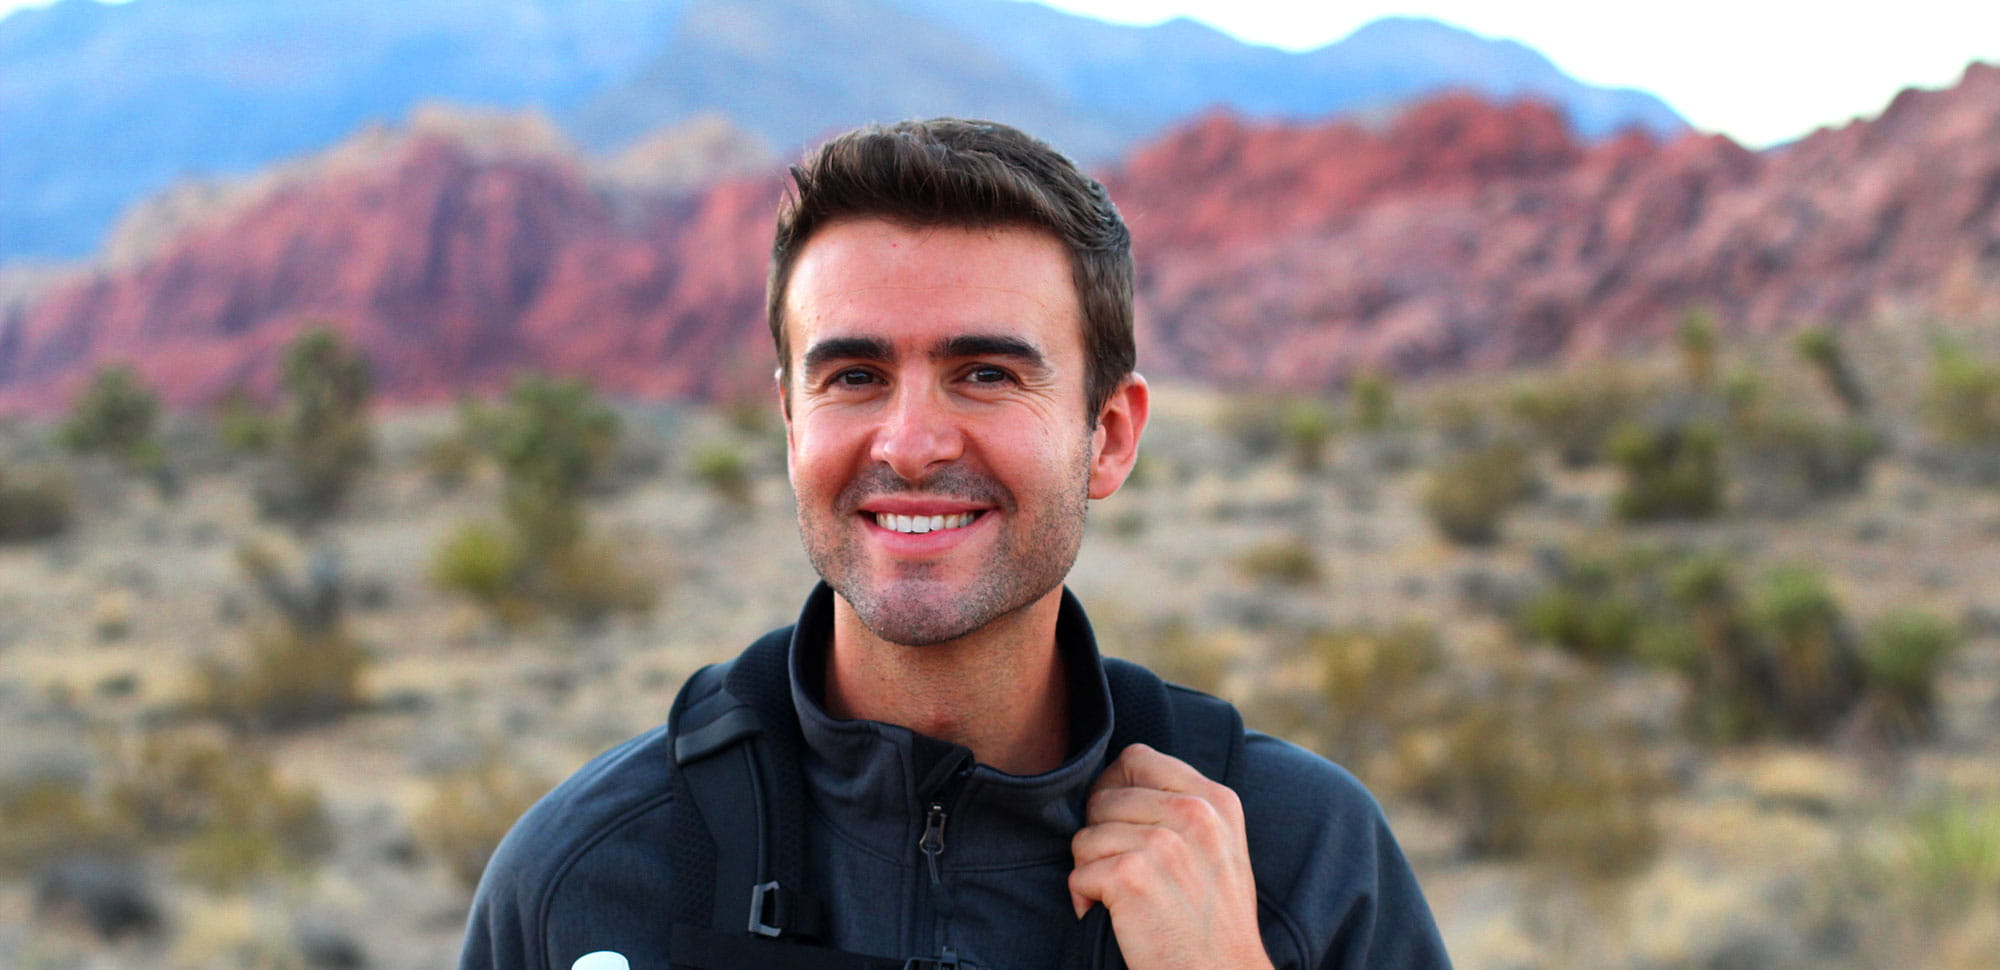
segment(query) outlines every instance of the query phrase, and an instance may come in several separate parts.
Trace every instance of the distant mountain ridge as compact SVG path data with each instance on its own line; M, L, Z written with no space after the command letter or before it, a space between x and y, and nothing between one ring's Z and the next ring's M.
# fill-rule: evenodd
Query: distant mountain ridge
M1878 119L1820 131L1779 151L1753 153L1719 136L1660 139L1636 130L1601 143L1580 140L1553 107L1446 94L1376 122L1279 123L1212 112L1098 169L1135 232L1140 357L1147 373L1225 385L1324 391L1362 368L1411 372L1492 369L1644 346L1664 338L1691 307L1707 307L1723 327L1765 333L1874 318L2000 319L2000 67L1975 65L1948 91L1904 91ZM180 404L203 404L238 384L269 386L278 350L307 324L336 325L368 351L391 401L443 400L532 368L586 377L609 392L649 398L761 396L771 368L761 291L780 169L723 179L698 192L623 197L598 185L581 159L545 151L533 123L475 141L466 123L361 138L214 220L194 223L131 266L73 283L0 314L0 409L56 409L99 365L127 360Z
M1251 116L1301 118L1355 110L1380 110L1448 88L1465 87L1496 97L1535 95L1562 106L1586 138L1634 124L1664 135L1682 130L1682 119L1651 95L1581 86L1529 49L1426 21L1387 20L1317 51L1295 54L1248 45L1186 20L1145 28L1106 24L1017 0L411 0L382 4L326 0L138 0L110 7L87 0L61 1L0 20L0 262L84 257L124 208L185 178L242 174L333 144L364 124L400 121L418 102L443 100L485 108L539 108L583 144L601 152L631 143L655 128L719 113L782 153L835 127L923 114L975 114L1023 124L1085 159L1104 160L1197 111L1221 105Z

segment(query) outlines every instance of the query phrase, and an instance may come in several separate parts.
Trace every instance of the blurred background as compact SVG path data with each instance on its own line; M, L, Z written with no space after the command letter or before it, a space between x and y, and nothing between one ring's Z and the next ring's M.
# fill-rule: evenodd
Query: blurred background
M1989 968L2000 943L2000 363L2000 13L1917 1L1855 20L1792 4L1230 4L993 0L138 0L0 4L0 966L23 968L423 969L452 965L472 888L493 844L523 807L597 751L660 722L682 677L793 618L813 578L796 538L761 308L766 249L785 164L818 137L861 123L947 113L999 119L1043 135L1107 183L1136 236L1141 367L1159 395L1135 481L1100 504L1073 578L1107 649L1237 701L1251 723L1341 761L1381 796L1462 968Z

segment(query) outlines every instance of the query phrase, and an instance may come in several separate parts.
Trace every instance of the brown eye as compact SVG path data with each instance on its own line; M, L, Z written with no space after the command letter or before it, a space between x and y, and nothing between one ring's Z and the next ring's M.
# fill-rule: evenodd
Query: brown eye
M990 366L982 366L972 369L968 374L968 379L977 384L993 384L1004 383L1011 380L1011 375L1002 368Z

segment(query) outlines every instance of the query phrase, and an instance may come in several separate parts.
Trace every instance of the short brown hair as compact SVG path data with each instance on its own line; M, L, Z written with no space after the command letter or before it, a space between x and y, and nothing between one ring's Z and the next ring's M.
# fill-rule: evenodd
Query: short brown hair
M1068 254L1083 319L1083 343L1089 369L1086 386L1088 421L1094 423L1113 390L1136 367L1133 328L1133 267L1128 230L1101 183L1083 174L1071 161L1044 142L1008 125L952 117L860 128L823 143L790 169L793 185L780 206L767 284L767 316L779 360L781 380L788 384L790 364L783 309L784 295L795 260L815 231L834 221L849 218L878 218L914 226L1002 227L1020 226L1045 230L1059 240Z

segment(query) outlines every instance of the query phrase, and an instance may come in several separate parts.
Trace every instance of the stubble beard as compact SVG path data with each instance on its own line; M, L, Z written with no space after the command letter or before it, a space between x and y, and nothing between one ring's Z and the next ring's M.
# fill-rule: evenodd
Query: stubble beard
M909 482L879 464L846 486L832 503L829 514L808 495L798 495L798 516L803 545L817 573L851 606L865 627L884 641L909 646L927 646L959 639L1035 602L1060 585L1077 558L1087 512L1088 456L1083 457L1073 479L1027 498L1036 518L1023 519L1020 499L998 481L964 466L950 466L920 481ZM854 521L862 502L906 491L988 505L1005 519L988 563L964 586L957 586L937 563L897 563L889 575L875 575L863 546L862 526Z

